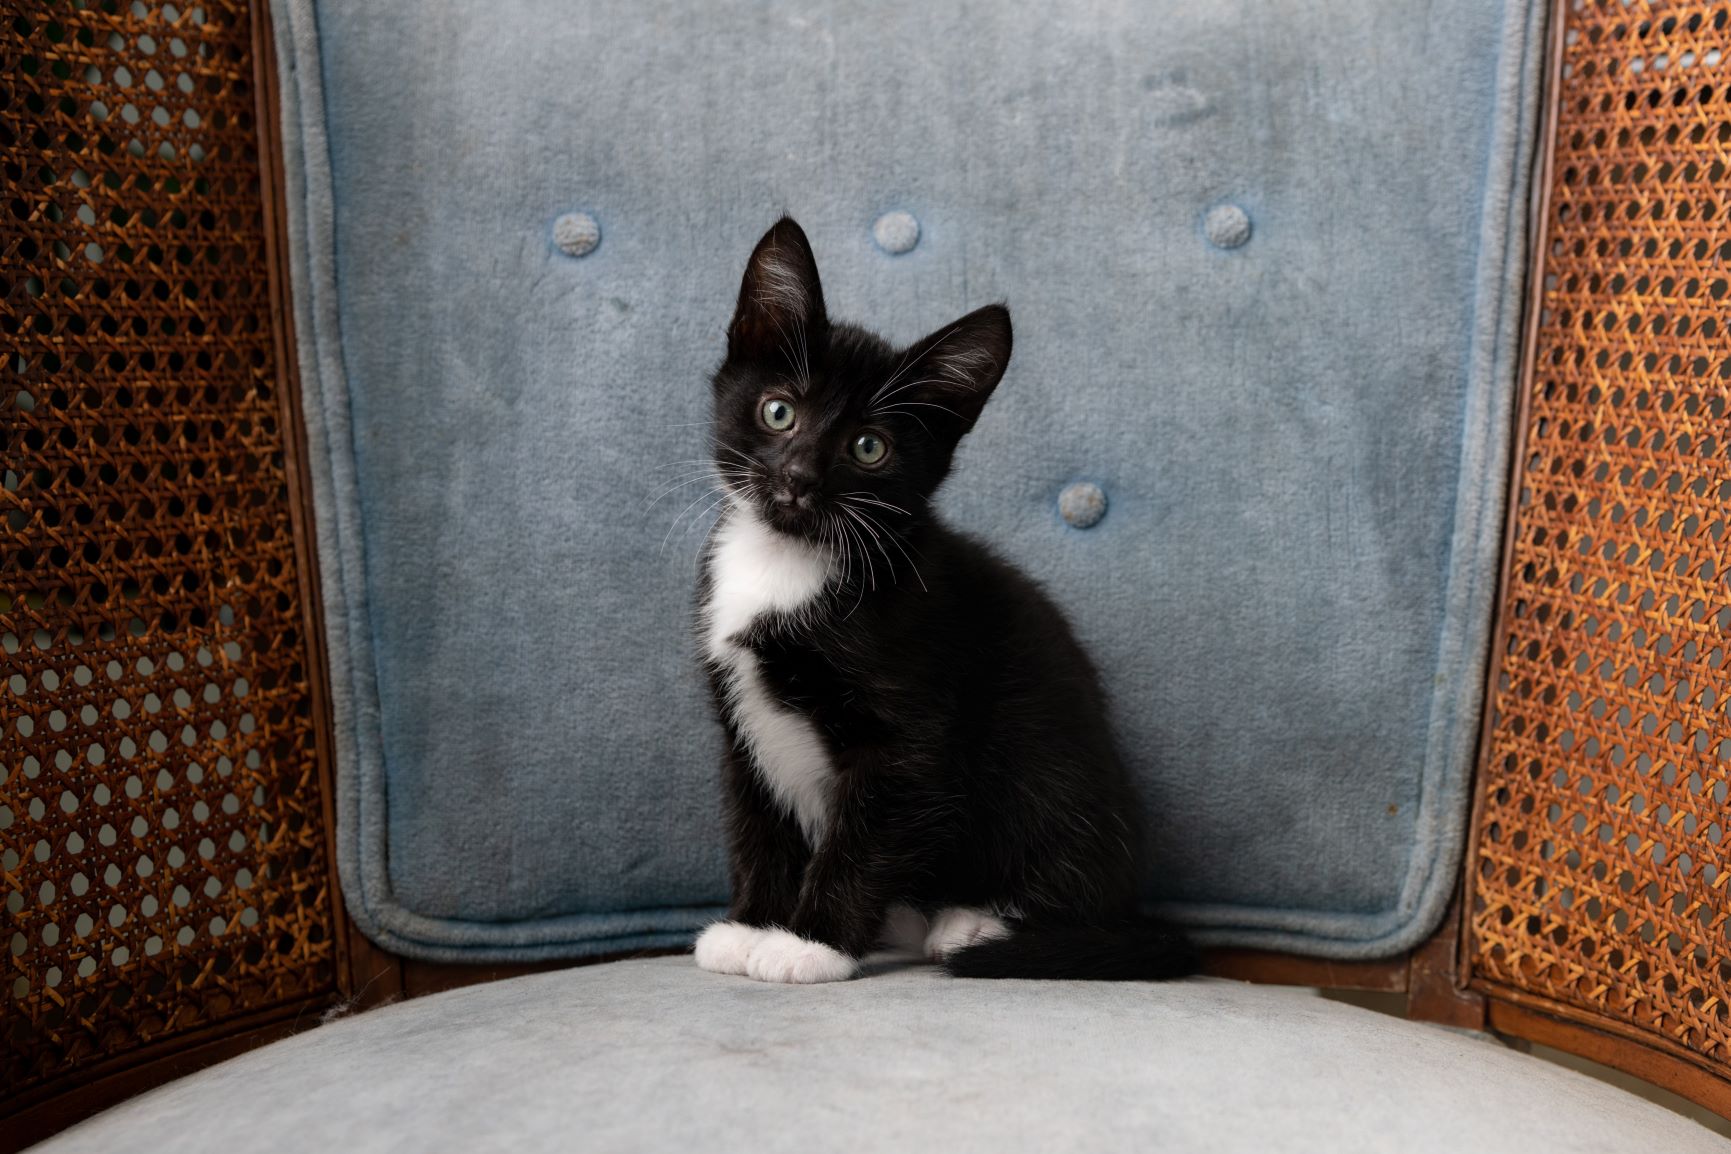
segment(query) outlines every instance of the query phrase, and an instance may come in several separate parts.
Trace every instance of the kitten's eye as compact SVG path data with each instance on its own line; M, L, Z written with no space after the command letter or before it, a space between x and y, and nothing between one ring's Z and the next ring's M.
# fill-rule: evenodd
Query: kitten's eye
M855 461L867 467L875 467L885 459L888 451L888 443L876 434L867 432L859 435L854 439L850 447L850 452Z
M774 431L785 431L794 425L795 416L793 407L787 401L777 398L772 398L764 402L761 413L765 426Z

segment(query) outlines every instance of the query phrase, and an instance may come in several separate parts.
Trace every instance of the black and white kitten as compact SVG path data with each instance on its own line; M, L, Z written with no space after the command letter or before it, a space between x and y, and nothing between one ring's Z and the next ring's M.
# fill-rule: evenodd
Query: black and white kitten
M814 255L800 226L782 218L751 254L728 336L727 357L713 378L715 465L727 491L725 511L706 546L699 586L698 634L727 741L723 770L731 838L733 897L729 920L709 926L695 944L703 969L788 983L852 978L859 958L887 936L918 947L958 976L1157 980L1190 972L1194 955L1185 939L1137 916L1139 832L1131 783L1110 735L1099 677L1058 609L1014 567L939 522L929 507L961 437L972 428L1011 357L1011 318L1000 304L974 311L905 350L827 316Z

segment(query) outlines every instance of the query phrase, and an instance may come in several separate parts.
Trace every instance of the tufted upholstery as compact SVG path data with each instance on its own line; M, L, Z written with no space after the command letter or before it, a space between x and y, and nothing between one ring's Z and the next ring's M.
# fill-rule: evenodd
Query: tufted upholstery
M660 465L703 456L707 387L744 255L776 212L793 211L814 238L833 310L906 341L975 305L1007 298L1017 321L1017 355L944 497L950 514L1036 573L1072 611L1116 698L1116 720L1161 840L1147 892L1216 939L1345 957L1396 952L1435 925L1458 861L1505 468L1541 3L1346 0L1259 4L732 0L500 0L480 19L455 0L339 4L277 3L298 332L337 714L341 872L350 909L370 935L406 954L445 959L524 958L682 941L725 897L713 767L717 743L684 628L705 503ZM1099 488L1082 513L1059 497L1079 481Z

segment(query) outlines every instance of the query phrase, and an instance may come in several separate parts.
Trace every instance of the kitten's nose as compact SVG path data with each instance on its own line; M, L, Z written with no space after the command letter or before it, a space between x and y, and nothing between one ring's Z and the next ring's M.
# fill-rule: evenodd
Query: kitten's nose
M817 486L817 476L810 468L802 465L789 465L782 470L779 484L774 493L775 504L784 507L809 507L814 500Z

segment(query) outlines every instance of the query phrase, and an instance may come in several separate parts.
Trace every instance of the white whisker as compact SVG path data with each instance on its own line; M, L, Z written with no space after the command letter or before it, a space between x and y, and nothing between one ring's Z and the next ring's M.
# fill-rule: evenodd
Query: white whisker
M933 403L912 401L902 401L893 406L878 411L880 415L901 411L908 407L923 407L936 409L944 412L960 420L965 419L954 410L944 406ZM908 416L915 416L911 412Z
M868 522L876 523L890 543L894 545L907 562L919 581L923 591L929 592L929 588L925 582L916 564L899 538L869 513L862 510L850 508L849 511L866 518Z
M866 552L864 542L855 529L844 520L839 520L838 525L847 535L859 545L861 557L870 571L870 557ZM863 602L866 591L866 585L862 582L854 605L843 618L851 618ZM875 589L875 576L872 580L872 588Z
M660 490L647 500L644 511L651 509L658 503L674 492L693 484L712 480L712 475L707 473L676 482Z
M895 583L895 573L893 565L883 547L877 530L868 523L862 519L858 511L850 507L844 507L844 512L855 520L869 536L872 544L885 559L888 571L886 585L893 587ZM875 580L873 587L875 592Z
M867 491L851 491L841 495L840 499L845 501L849 499L862 500L905 516L910 515L906 509L886 501Z
M710 458L691 458L665 462L652 466L657 470L674 468L682 466L705 465L710 463Z
M877 391L867 404L875 403L884 392L898 381L904 373L917 364L937 345L930 345L911 361L905 361Z
M887 394L881 388L871 399L868 405L868 413L875 413L883 410L886 403L902 392L924 385L935 383L935 379L930 377L922 377L904 383Z
M893 543L894 537L887 528L863 511L847 506L846 511L851 515L860 520L872 537L889 570L892 585L897 582L893 561L885 547L883 539L887 536ZM922 589L927 589L916 568L915 572L920 581ZM902 550L904 558L908 557L904 549ZM913 562L908 558L910 566ZM881 537L878 530L882 530Z
M704 482L723 483L730 480L737 481L748 481L753 479L741 473L730 473L726 474L710 472L672 483L661 490L645 503L644 512L648 511L667 497L678 491L691 485Z
M688 536L692 530L699 526L727 501L729 494L725 489L716 493L715 498L700 512L691 521L683 535ZM712 522L710 529L714 527Z
M673 533L674 529L685 516L694 508L714 495L715 490L707 490L682 509L669 525L657 551L658 557L663 553Z

